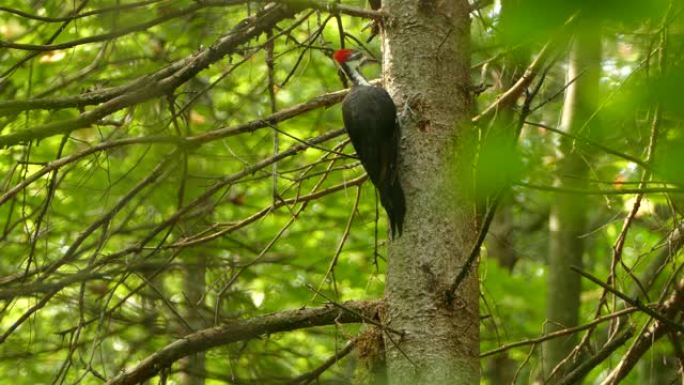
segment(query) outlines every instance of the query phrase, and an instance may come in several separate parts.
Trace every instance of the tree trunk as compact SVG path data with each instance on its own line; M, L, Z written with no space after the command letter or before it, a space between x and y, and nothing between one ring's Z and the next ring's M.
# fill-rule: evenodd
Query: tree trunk
M549 219L550 239L549 251L547 311L547 324L545 329L547 333L578 325L581 288L580 276L571 270L569 266L582 266L582 256L584 252L584 244L583 237L586 233L587 197L570 194L557 194L554 198ZM596 125L590 121L597 105L601 58L600 35L596 31L580 30L576 36L568 66L567 82L571 82L567 89L562 114L561 129L572 134L585 137L590 135L590 127ZM558 177L556 185L561 188L587 189L586 182L588 170L588 155L582 153L582 145L565 137L560 144L561 153L557 168ZM555 366L569 353L576 343L576 335L552 339L545 343L543 353L545 378L549 375Z
M495 216L490 226L486 241L487 256L495 258L499 264L511 273L518 259L515 247L516 232L513 211L515 204L515 196L513 192L508 191L501 197L501 201L498 205ZM530 54L529 47L521 46L512 50L502 58L500 68L496 72L498 77L491 82L500 86L495 88L497 93L503 93L512 87L528 67ZM498 110L495 123L489 127L484 140L495 143L515 143L518 139L519 123L520 118L516 113L517 105L509 104ZM515 11L521 7L522 0L501 0L500 19L502 23L506 19L515 17ZM481 83L486 84L489 79L483 78ZM502 35L500 39L505 39Z
M449 301L445 294L467 258L477 236L478 226L472 187L474 130L470 124L472 104L469 88L470 55L469 48L469 6L466 0L385 0L385 7L390 17L385 24L384 57L386 86L398 107L402 129L400 177L407 199L407 211L403 235L390 244L386 292L388 307L386 321L390 327L406 332L402 338L386 334L388 376L390 384L479 384L479 329L477 264L473 265L466 279L461 283L453 301Z
M183 314L185 320L194 331L199 330L208 326L202 316L202 304L201 302L205 292L206 257L203 252L207 251L199 247L191 254L184 255L182 260L188 264L184 269L184 287L183 291L185 302ZM184 358L180 363L181 368L180 385L204 385L205 381L205 353L197 353Z
M184 262L183 273L182 306L180 307L182 320L178 325L181 335L211 326L207 321L209 317L204 310L204 302L206 291L206 284L207 262L211 253L211 248L205 247L187 249L180 254L178 259ZM206 361L204 352L199 352L188 356L179 361L180 371L178 384L183 385L204 385L206 374ZM193 234L197 234L211 222L211 214L205 214L195 219L191 219L181 222L178 226L181 238ZM195 173L202 174L205 168L201 161L190 165L187 174ZM196 193L199 186L193 181L185 180L185 189L190 194ZM180 174L185 177L186 171Z

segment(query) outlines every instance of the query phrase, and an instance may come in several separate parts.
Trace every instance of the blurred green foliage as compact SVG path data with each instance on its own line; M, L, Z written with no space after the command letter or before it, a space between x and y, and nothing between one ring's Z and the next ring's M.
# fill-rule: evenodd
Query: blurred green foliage
M157 226L224 178L273 155L274 129L267 128L179 150L171 144L152 143L118 146L90 154L38 179L0 207L0 290L25 285L45 286L41 292L0 303L0 333L4 333L45 296L50 284L93 271L99 275L70 283L0 343L0 377L16 384L96 384L135 364L185 333L177 314L199 313L203 328L231 319L240 319L327 302L310 288L338 301L382 298L384 287L386 221L370 184L364 183L356 211L356 185L308 202L294 202L269 212L273 204L348 183L364 173L355 161L334 152L353 153L343 136L277 162L276 197L270 165L220 189L188 212L170 231L167 227L149 237L143 248L115 257L122 251L139 244ZM480 108L488 105L515 80L550 37L572 30L561 28L572 14L590 20L584 24L604 34L600 104L596 115L604 132L592 137L615 151L645 159L655 110L661 113L652 187L682 188L682 119L681 4L663 1L565 1L522 0L507 8L498 1L473 13L472 41L473 82L489 86L476 100ZM524 124L516 149L509 138L482 143L476 180L485 195L512 184L511 198L499 208L513 219L506 234L493 230L490 237L504 237L515 262L506 264L488 240L480 268L482 295L481 350L540 335L544 321L545 284L548 206L555 193L520 187L518 182L550 186L556 176L559 136L542 128ZM208 47L261 5L210 7L107 42L80 45L71 49L38 53L31 60L13 69L30 52L12 49L0 49L0 102L44 97L59 98L120 86ZM62 157L84 151L103 141L158 135L190 136L261 119L271 114L265 49L265 34L199 74L167 97L153 99L109 115L99 125L73 132L61 151ZM264 384L279 383L317 367L359 331L359 326L340 325L285 333L213 349L206 354L207 384L258 382ZM335 66L320 48L337 48L340 40L337 21L318 11L274 43L276 109L283 109L342 88ZM58 30L57 43L98 35L148 21L197 4L191 0L167 1L72 20L60 31L61 22L47 23L0 11L0 41L45 45ZM676 195L647 194L627 240L623 260L639 277L667 246L665 238L681 218ZM587 195L591 205L585 269L600 277L608 276L612 246L635 195ZM61 137L0 149L0 195L58 157ZM562 44L544 71L544 78L527 120L557 127L562 106L567 44ZM591 159L590 187L596 191L636 188L643 172L637 165L593 147L579 146ZM277 125L280 151L342 126L338 106L317 109ZM86 228L103 217L165 158L171 163L159 179L134 196L82 244L73 259L43 277L43 269L61 259ZM0 115L0 136L77 116L79 108L36 110ZM69 15L76 2L4 0L2 6L49 17ZM531 383L539 373L539 349L528 359L529 346L505 352L521 368L517 384ZM188 265L205 265L203 299L188 309L184 287ZM268 213L251 224L178 253L169 245L231 227L263 210ZM654 281L649 300L654 302L682 262L681 252L671 257ZM348 383L354 358L336 364L320 380L327 384ZM587 282L583 293L582 322L592 321L600 289ZM345 31L363 41L367 36L366 21L344 15L340 18ZM590 373L587 383L596 383L617 362L617 358L606 361ZM351 214L355 217L332 274L329 269ZM121 5L119 0L89 0L82 12ZM625 270L619 270L618 287L630 293L635 285ZM670 357L671 346L662 340L653 350ZM364 68L369 78L380 77L378 65ZM380 36L367 46L380 58ZM644 384L635 372L623 384ZM322 33L312 41L306 41L325 23ZM667 47L659 46L663 32L668 36ZM363 1L343 1L347 5L366 6ZM285 20L275 34L295 21ZM655 365L655 355L643 359ZM493 383L488 373L481 383Z

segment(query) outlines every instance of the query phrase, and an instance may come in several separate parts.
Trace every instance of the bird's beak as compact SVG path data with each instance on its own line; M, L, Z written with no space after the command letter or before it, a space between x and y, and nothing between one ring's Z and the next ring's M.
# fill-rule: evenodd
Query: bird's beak
M363 51L355 51L355 52L351 54L347 60L348 61L357 61L362 59L365 57Z

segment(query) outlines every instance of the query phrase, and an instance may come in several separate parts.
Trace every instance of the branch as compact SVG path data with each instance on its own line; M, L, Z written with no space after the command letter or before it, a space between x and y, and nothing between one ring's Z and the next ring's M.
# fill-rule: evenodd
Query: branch
M617 195L634 194L657 193L672 193L679 194L684 193L684 189L667 187L641 188L637 188L613 189L614 190L606 189L588 189L562 188L553 186L532 184L528 183L518 182L516 185L536 190L568 194L595 195Z
M571 139L576 140L597 148L605 152L632 162L640 166L645 169L651 169L651 166L647 163L636 157L616 151L599 143L580 135L575 135L545 124L529 121L525 121L525 124L541 128Z
M501 95L497 97L495 101L487 107L479 114L472 119L472 123L477 123L493 114L500 109L503 109L513 104L522 94L536 76L550 54L551 48L551 42L548 42L542 49L517 82Z
M125 248L110 255L98 264L100 265L105 264L121 256L134 252L138 252L144 249L145 245L153 239L158 234L168 227L172 226L191 210L204 202L217 192L226 186L230 185L244 177L268 166L273 163L294 155L305 150L313 145L324 142L340 135L344 132L344 129L338 129L308 140L304 143L297 144L282 152L276 155L262 160L254 164L249 166L238 172L224 177L218 182L207 188L206 191L184 206L180 208L168 218L161 223L154 227L152 231L140 241L134 245ZM70 261L63 256L43 269L46 270L54 271L64 264Z
M651 326L647 332L643 333L638 337L625 355L601 384L603 385L616 384L627 375L640 359L658 339L665 335L670 329L668 324L658 320ZM676 317L678 313L682 313L684 308L684 279L681 279L676 287L674 292L663 305L662 312L671 318Z
M479 230L477 238L470 250L469 254L465 262L461 268L458 274L445 293L445 300L450 304L455 299L456 293L461 283L467 276L470 272L472 265L480 254L481 247L488 233L489 228L492 222L501 198L504 194L504 190L498 191L486 213L484 221Z
M225 56L231 53L240 45L245 43L272 28L283 19L291 17L301 9L282 5L274 5L255 16L244 19L228 34L222 37L213 45L202 50L180 65L178 70L161 79L141 79L141 87L135 91L114 98L95 108L72 119L50 123L6 135L0 136L0 148L6 147L34 140L38 140L55 135L67 133L77 129L87 127L104 117L119 110L152 98L167 94Z
M523 340L504 345L480 354L480 358L482 358L498 354L517 347L529 345L534 345L552 339L572 334L584 330L588 329L605 321L613 319L617 317L637 311L638 309L634 307L630 307L595 319L588 323L574 327L560 330L538 337Z
M118 200L114 206L93 222L83 231L79 235L71 244L58 261L59 263L48 265L43 272L44 279L62 265L74 259L77 255L77 250L88 237L99 228L107 226L118 213L141 191L149 185L163 178L166 168L175 162L176 150L168 155L143 179ZM36 290L34 286L23 283L18 287L5 290L0 290L0 299L10 299L17 295L23 295L32 293ZM46 286L42 284L36 286L41 287L46 291L58 290L74 281L67 279L66 280ZM3 277L0 282L5 282L10 281L14 278L27 278L28 271L23 275L13 275L9 277ZM82 274L76 274L70 278L77 277Z
M149 21L110 32L98 35L90 36L58 44L48 44L42 45L17 43L0 40L0 49L5 48L29 51L40 51L42 52L60 50L71 48L86 44L108 41L131 33L143 31L173 19L189 15L203 8L218 5L198 2L186 8L165 14L162 16ZM233 0L225 4L245 2L243 0Z
M270 213L286 205L309 202L345 189L361 185L369 178L365 174L357 178L338 184L326 189L302 196L279 200L275 203L225 228L218 230L214 233L194 235L181 239L170 245L161 248L167 249L181 249L208 242L226 234L233 232L250 224ZM50 282L42 281L4 289L0 289L0 300L9 300L19 297L31 296L40 293L46 293L54 291L59 291L72 284L110 277L122 272L116 269L102 272L89 269L69 275L58 281ZM0 285L4 286L15 282L20 279L26 279L28 275L20 273L0 277ZM43 268L35 270L31 273L42 273L46 271L55 269L55 265L48 265ZM140 265L125 264L123 268L127 271L135 271ZM106 264L112 260L107 258L107 261L92 266L99 267ZM89 234L93 232L89 226L82 234ZM64 257L58 262L61 267L65 262ZM70 260L73 253L68 253ZM111 212L104 215L110 216ZM256 263L253 261L248 264Z
M176 61L161 69L156 72L144 75L124 85L106 88L94 91L86 92L81 94L56 98L46 98L40 97L24 100L12 100L0 101L0 116L27 110L42 109L83 108L87 106L96 105L110 100L115 97L143 88L148 87L151 83L161 80L170 76L177 71L191 63L197 57L188 57ZM314 8L321 8L323 5L316 3ZM374 84L380 84L379 80L370 82ZM245 22L247 19L238 24L240 25ZM225 2L229 0L217 0ZM203 0L206 4L208 0Z
M502 94L497 97L496 100L487 107L479 114L471 119L472 123L478 123L484 119L493 115L500 109L504 109L514 104L517 99L521 96L537 75L553 52L552 47L557 45L565 40L564 30L576 20L576 15L572 15L561 28L561 30L544 45L535 58L515 84Z
M667 316L648 307L643 305L638 299L636 300L630 298L630 297L606 284L597 278L575 266L569 267L574 271L598 285L602 287L607 291L610 292L623 300L627 303L637 308L648 315L676 331L684 332L684 325L681 324L674 321ZM682 301L683 298L676 298L670 301ZM677 292L684 290L684 287L681 287ZM681 284L684 285L684 279Z
M357 178L335 185L326 189L302 196L296 196L292 198L279 200L272 205L262 209L248 217L226 227L209 234L194 235L180 240L170 245L163 248L185 248L202 244L221 237L236 230L244 227L267 215L269 213L284 206L313 201L330 194L338 191L345 190L354 186L359 186L368 179L367 173Z
M163 1L164 0L146 0L143 1L132 3L100 8L92 11L80 13L62 17L50 17L37 15L4 6L0 6L0 12L5 12L29 19L45 22L64 22L96 15L114 12L119 12L124 10L128 10L149 5Z
M323 2L316 0L278 0L275 2L295 5L301 7L310 8L334 14L345 14L351 16L373 19L382 19L388 15L382 11L371 10L337 3L335 2Z
M310 383L319 378L322 373L353 351L358 339L353 339L346 344L346 346L329 358L321 365L313 370L298 376L285 384L287 385L301 385Z
M108 381L105 385L131 385L141 383L151 378L164 368L168 368L176 361L184 357L216 347L239 341L247 340L274 333L306 328L343 323L361 323L362 319L358 314L371 318L375 317L380 303L376 301L369 302L353 301L344 303L347 308L353 309L355 313L343 310L338 307L331 305L315 308L307 308L284 311L250 319L233 321L221 326L205 329L195 332L173 342L146 358L135 367L121 372L118 376Z
M349 91L349 89L328 93L318 96L306 102L281 110L262 119L256 120L236 126L219 129L186 138L189 144L200 144L227 137L244 133L248 133L264 127L270 127L275 124L316 109L330 107L342 101Z
M633 335L634 331L630 328L625 330L621 334L610 341L597 353L581 364L558 382L559 385L570 385L580 383L582 378L588 374L591 370L600 364L605 360L617 349L626 343Z
M48 163L41 169L26 178L0 196L0 205L4 204L12 197L45 174L97 152L104 151L121 146L140 144L174 144L178 146L198 146L216 140L244 133L250 133L262 128L269 127L274 124L319 108L327 108L341 101L347 94L349 89L338 91L321 95L306 102L295 105L263 118L231 127L221 128L185 138L174 136L153 136L137 137L113 140L100 143L84 150L55 160Z

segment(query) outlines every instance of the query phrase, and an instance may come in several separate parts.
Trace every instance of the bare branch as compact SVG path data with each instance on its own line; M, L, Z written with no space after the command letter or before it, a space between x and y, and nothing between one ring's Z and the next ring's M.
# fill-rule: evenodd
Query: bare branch
M234 51L236 47L244 43L274 27L277 23L286 18L291 17L301 9L280 5L274 5L257 15L243 20L228 34L222 37L211 46L202 50L183 63L177 63L179 68L160 79L142 79L138 88L134 91L120 95L87 112L75 118L41 125L9 134L0 136L0 148L70 132L77 129L87 127L108 115L121 109L149 99L167 94L225 56Z
M640 359L658 339L667 334L668 330L675 330L665 322L658 320L651 326L647 332L641 334L634 342L629 350L602 383L602 385L616 384L627 375ZM684 310L684 278L679 282L673 293L664 304L662 312L669 318L673 318Z
M623 293L613 288L592 275L572 265L571 269L589 280L602 287L607 291L613 294L626 302L659 321L659 322L672 329L680 332L684 332L684 325L676 322L669 318L667 314L653 310L650 308L641 304L639 300L632 299ZM670 302L677 302L682 300L682 298L675 297Z
M581 379L589 373L594 368L604 361L616 350L623 345L633 336L634 332L632 329L627 329L618 336L609 341L600 351L574 369L558 382L559 385L570 385L580 383Z
M87 12L79 13L73 15L61 17L50 17L32 14L20 10L2 6L0 6L0 11L16 15L24 18L46 22L64 22L96 15L133 9L161 2L166 0L147 0L143 1L106 7Z
M588 323L574 327L560 330L538 337L523 340L501 346L500 347L480 354L480 358L482 358L498 354L517 347L529 345L534 345L551 339L569 335L592 327L603 322L613 319L617 317L637 311L638 309L634 307L630 307L595 319Z
M364 321L362 317L375 318L380 302L371 302L354 301L344 303L345 307L354 311L347 311L336 306L328 305L317 308L307 308L285 311L251 319L231 321L224 325L202 330L188 335L171 343L145 359L134 368L124 370L116 377L108 381L105 385L131 385L141 383L157 374L160 370L170 367L175 361L192 354L205 351L215 347L246 340L269 334L311 327L347 323L359 323Z

